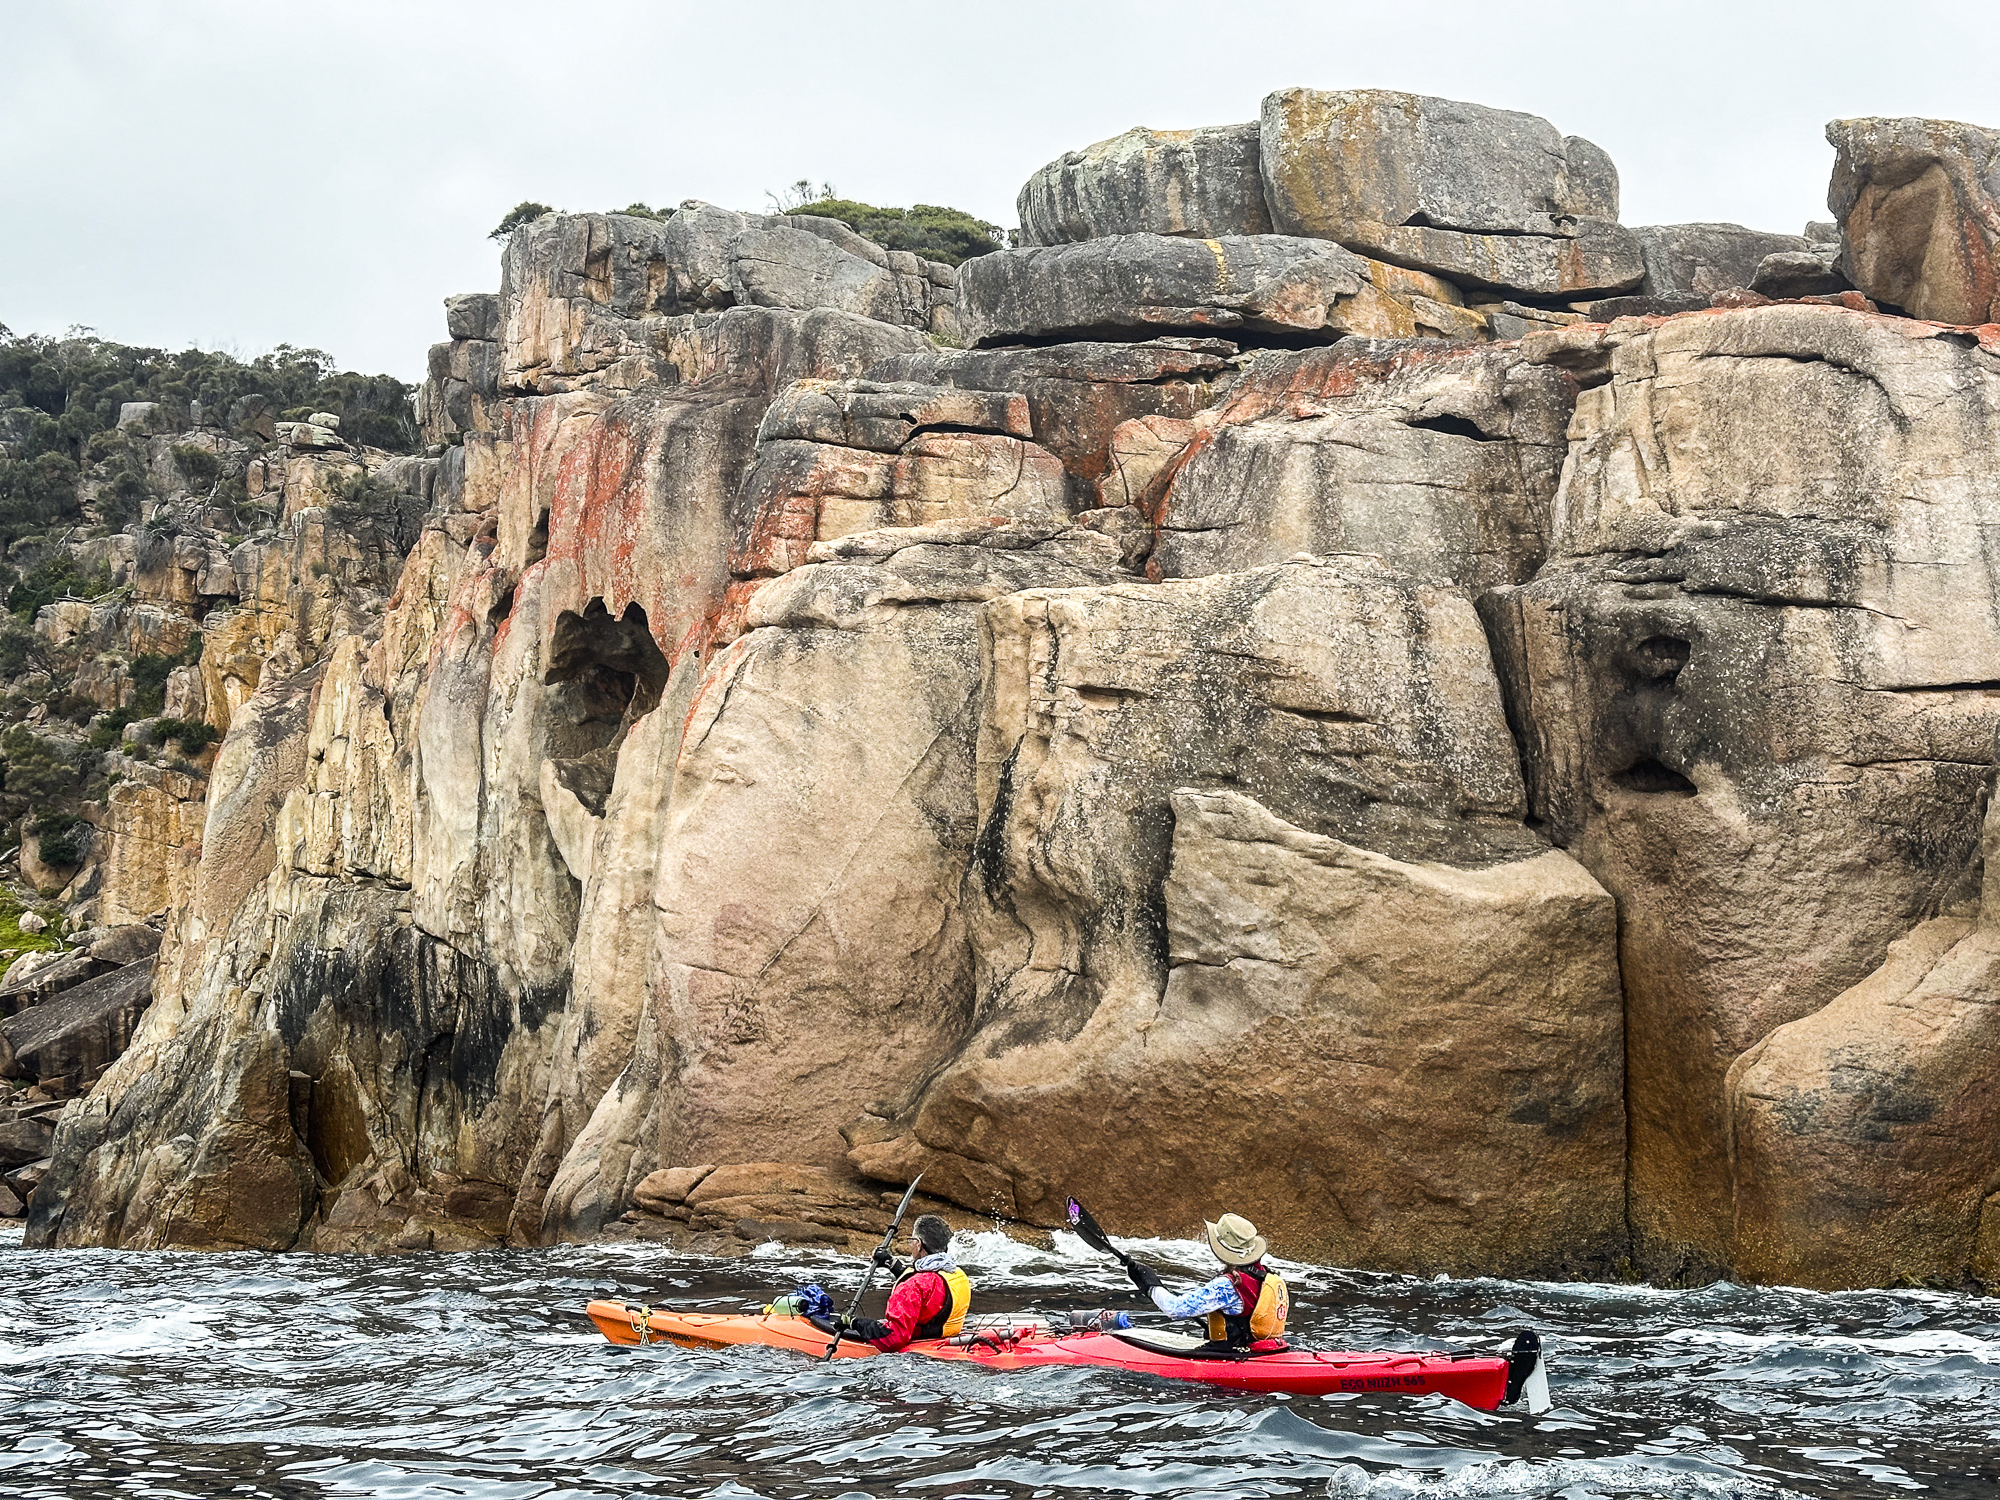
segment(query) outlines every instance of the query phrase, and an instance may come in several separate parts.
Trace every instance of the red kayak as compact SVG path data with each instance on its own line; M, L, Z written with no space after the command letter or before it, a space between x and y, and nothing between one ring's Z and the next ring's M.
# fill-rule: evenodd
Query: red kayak
M1258 1354L1218 1350L1198 1337L1152 1329L1054 1330L1037 1323L1008 1319L974 1319L956 1337L913 1341L900 1352L1006 1371L1059 1366L1104 1368L1243 1390L1308 1395L1372 1392L1407 1394L1435 1392L1485 1411L1524 1397L1530 1412L1547 1409L1548 1398L1538 1339L1531 1333L1518 1335L1509 1354L1479 1355L1432 1352L1340 1352L1294 1349ZM695 1347L753 1344L790 1349L817 1358L827 1351L828 1334L804 1318L774 1313L735 1315L678 1312L612 1300L592 1301L585 1310L606 1338L623 1346L666 1342ZM849 1359L876 1356L870 1345L842 1340L835 1357Z

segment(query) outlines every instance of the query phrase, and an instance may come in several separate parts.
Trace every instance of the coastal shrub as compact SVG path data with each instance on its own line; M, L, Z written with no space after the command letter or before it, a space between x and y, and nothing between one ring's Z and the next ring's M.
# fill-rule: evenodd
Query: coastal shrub
M102 568L86 573L67 549L58 549L42 561L23 571L7 593L7 606L14 615L25 621L32 621L41 607L67 596L95 598L111 588L109 569Z
M641 202L635 201L624 208L613 211L621 215L644 218L657 221L662 221L671 217L673 209L654 209Z
M341 417L343 438L402 454L420 451L412 403L414 388L390 375L341 371L324 351L283 344L251 360L194 348L175 353L101 340L89 329L76 329L64 336L16 335L0 330L0 413L28 409L39 414L0 463L0 549L32 530L46 530L79 519L77 488L81 465L103 461L131 447L115 430L119 409L127 401L158 401L174 421L185 424L197 403L206 417L226 415L240 398L258 397L272 409L333 412ZM10 432L22 427L10 414ZM128 489L121 501L137 499Z
M75 792L78 780L79 748L68 742L41 736L24 724L15 724L0 735L0 781L8 797L20 799L32 806L54 806Z
M135 704L143 717L160 713L164 703L164 689L169 674L177 667L197 664L200 660L203 637L197 632L180 654L143 653L133 656L127 670L135 689Z
M81 520L77 486L81 466L65 452L45 450L28 457L0 456L0 549L35 531Z
M212 725L202 720L192 720L173 717L164 717L157 720L153 727L153 736L160 743L172 742L177 744L184 755L197 755L220 738L220 732Z
M204 490L212 487L220 476L222 466L219 458L209 450L190 444L176 444L171 447L172 458L191 488Z
M28 833L35 838L39 856L44 864L54 867L70 867L81 863L89 847L92 831L91 824L67 811L49 811L36 816L28 823Z
M115 529L120 529L145 515L151 503L158 498L156 489L142 470L129 459L117 462L104 483L98 488L95 499L97 512L105 524Z
M105 712L97 717L91 726L86 742L88 748L97 751L106 751L116 748L123 740L125 727L137 717L133 710L121 708Z
M13 678L30 671L49 671L55 666L55 653L49 642L29 626L10 616L0 617L0 677Z
M997 227L955 208L922 204L907 209L879 207L829 195L786 211L837 219L887 249L908 251L930 260L956 266L966 260L1005 247L1004 233Z
M775 193L767 191L766 196L775 214L788 214L810 211L804 206L838 199L838 191L831 182L813 183L810 179L801 178Z
M343 531L358 535L376 535L400 552L408 553L421 531L425 508L422 497L387 483L362 471L341 480L327 509L328 520ZM325 569L319 567L314 576L324 576Z
M498 240L507 238L518 228L554 213L554 209L547 205L525 199L508 211L489 234L489 239Z

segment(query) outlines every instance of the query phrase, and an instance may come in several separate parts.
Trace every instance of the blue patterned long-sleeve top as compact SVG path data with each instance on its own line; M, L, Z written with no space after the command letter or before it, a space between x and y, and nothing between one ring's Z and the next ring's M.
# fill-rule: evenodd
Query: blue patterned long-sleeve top
M1150 1293L1155 1306L1162 1312L1173 1318L1194 1318L1218 1311L1230 1316L1241 1316L1245 1311L1240 1296L1227 1275L1222 1275L1177 1298L1163 1287L1154 1287Z

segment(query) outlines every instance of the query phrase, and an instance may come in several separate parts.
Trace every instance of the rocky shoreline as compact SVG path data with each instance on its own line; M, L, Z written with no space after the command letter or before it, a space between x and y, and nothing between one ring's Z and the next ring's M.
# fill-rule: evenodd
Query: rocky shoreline
M669 216L550 215L513 231L496 292L453 297L418 405L427 453L397 458L293 421L252 458L271 525L228 547L191 511L177 541L90 541L126 571L116 599L48 605L36 631L98 643L85 686L126 639L182 650L166 717L213 725L221 743L178 767L135 755L61 901L74 927L158 935L129 1045L62 1114L28 1213L28 1244L409 1251L638 1235L721 1249L770 1239L861 1247L915 1174L968 1221L1054 1226L1071 1191L1130 1233L1183 1233L1223 1204L1303 1258L1380 1270L1848 1285L2000 1279L2000 1039L1986 852L2000 710L1999 132L1937 121L1838 120L1829 219L1790 236L1718 224L1624 227L1607 154L1538 118L1412 94L1280 90L1243 125L1125 133L1031 175L1013 243L952 268L876 246L835 220L684 205Z

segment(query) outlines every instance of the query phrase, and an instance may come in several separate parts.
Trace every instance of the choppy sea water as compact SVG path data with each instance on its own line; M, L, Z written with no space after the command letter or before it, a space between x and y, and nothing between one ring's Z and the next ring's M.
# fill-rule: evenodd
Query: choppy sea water
M1297 1341L1363 1349L1494 1342L1525 1322L1545 1333L1556 1409L1538 1418L1476 1412L1439 1397L1286 1398L1222 1393L1101 1371L990 1372L906 1357L816 1366L779 1351L611 1347L577 1312L597 1294L731 1311L816 1279L844 1301L862 1267L842 1256L768 1246L742 1262L709 1261L647 1247L603 1246L392 1258L22 1251L0 1244L0 1497L208 1496L516 1500L538 1497L1037 1497L1561 1497L1992 1496L2000 1491L2000 1301L1919 1291L1826 1294L1720 1285L1701 1290L1380 1276L1288 1264ZM1053 1309L1124 1301L1124 1278L1066 1235L1050 1253L987 1234L959 1238L981 1311ZM1190 1242L1152 1242L1138 1247L1165 1270L1204 1274L1205 1251Z

